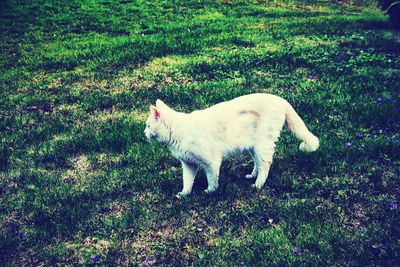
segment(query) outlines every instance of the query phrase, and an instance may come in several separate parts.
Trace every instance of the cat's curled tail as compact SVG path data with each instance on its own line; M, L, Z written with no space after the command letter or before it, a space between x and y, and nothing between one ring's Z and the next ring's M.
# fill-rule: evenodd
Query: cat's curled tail
M300 150L306 152L313 152L317 150L319 146L319 139L308 130L304 122L293 108L289 103L287 103L286 116L286 121L285 125L299 140L303 141L299 147Z

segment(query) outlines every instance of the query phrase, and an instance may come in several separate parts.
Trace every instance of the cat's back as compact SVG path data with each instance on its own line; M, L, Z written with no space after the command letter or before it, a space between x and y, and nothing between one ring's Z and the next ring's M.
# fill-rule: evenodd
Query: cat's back
M260 93L256 93L238 97L228 101L222 102L203 110L204 114L208 114L225 113L225 115L231 114L235 112L250 111L258 111L262 112L268 109L279 109L284 108L287 102L282 98L278 96L270 94Z
M187 128L191 135L193 142L201 143L201 147L207 147L214 150L220 149L224 153L229 153L233 151L250 148L254 145L254 141L261 132L271 131L271 129L275 129L278 134L284 122L286 109L285 100L277 96L268 94L250 94L217 104L206 109L193 112L188 115L190 124Z

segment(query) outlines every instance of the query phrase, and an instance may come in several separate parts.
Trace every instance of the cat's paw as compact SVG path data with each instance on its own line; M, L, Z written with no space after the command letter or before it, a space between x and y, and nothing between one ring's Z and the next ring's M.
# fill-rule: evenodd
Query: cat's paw
M214 187L208 187L208 188L204 190L204 192L208 193L212 193L218 188Z
M244 176L246 177L244 178L248 179L252 179L256 178L256 177L250 174Z
M263 185L259 184L256 182L256 183L251 185L252 188L259 190L261 189Z
M181 199L189 196L190 195L190 191L189 193L185 192L180 192L175 195L176 198Z

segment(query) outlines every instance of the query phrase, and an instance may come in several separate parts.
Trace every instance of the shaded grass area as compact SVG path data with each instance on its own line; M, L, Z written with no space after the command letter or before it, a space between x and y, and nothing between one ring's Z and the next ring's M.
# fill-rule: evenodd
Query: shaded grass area
M1 54L0 65L0 259L7 265L101 264L108 265L356 265L392 265L399 261L399 152L400 105L398 91L400 85L400 36L386 27L386 18L375 9L373 1L344 2L328 1L167 1L122 1L8 1L0 3ZM143 132L148 105L160 98L178 110L189 112L253 92L265 92L280 95L290 101L311 129L321 140L321 149L312 154L301 154L297 148L298 141L284 130L278 146L270 176L262 190L255 192L242 177L251 171L251 160L245 155L231 158L222 165L219 191L211 196L201 192L206 186L205 174L199 174L191 197L179 201L172 196L181 189L181 170L179 164L162 145L146 142Z

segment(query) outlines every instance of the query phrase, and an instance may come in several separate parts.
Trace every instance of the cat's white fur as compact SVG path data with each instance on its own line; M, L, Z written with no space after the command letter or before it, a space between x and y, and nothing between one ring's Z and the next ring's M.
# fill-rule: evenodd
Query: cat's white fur
M245 178L257 178L254 185L258 190L263 186L267 178L272 161L276 142L284 125L301 141L300 150L307 152L315 151L319 146L319 139L308 130L303 121L289 103L281 97L269 94L252 94L239 97L229 101L220 103L203 110L195 111L189 114L175 111L158 99L156 105L150 107L150 114L146 122L145 136L149 139L154 139L168 146L175 157L181 161L183 170L183 190L178 193L177 197L185 196L190 194L196 174L199 168L203 169L207 175L208 186L205 191L209 193L217 190L220 166L223 159L228 156L237 153L247 151L251 153L254 161L254 170Z

